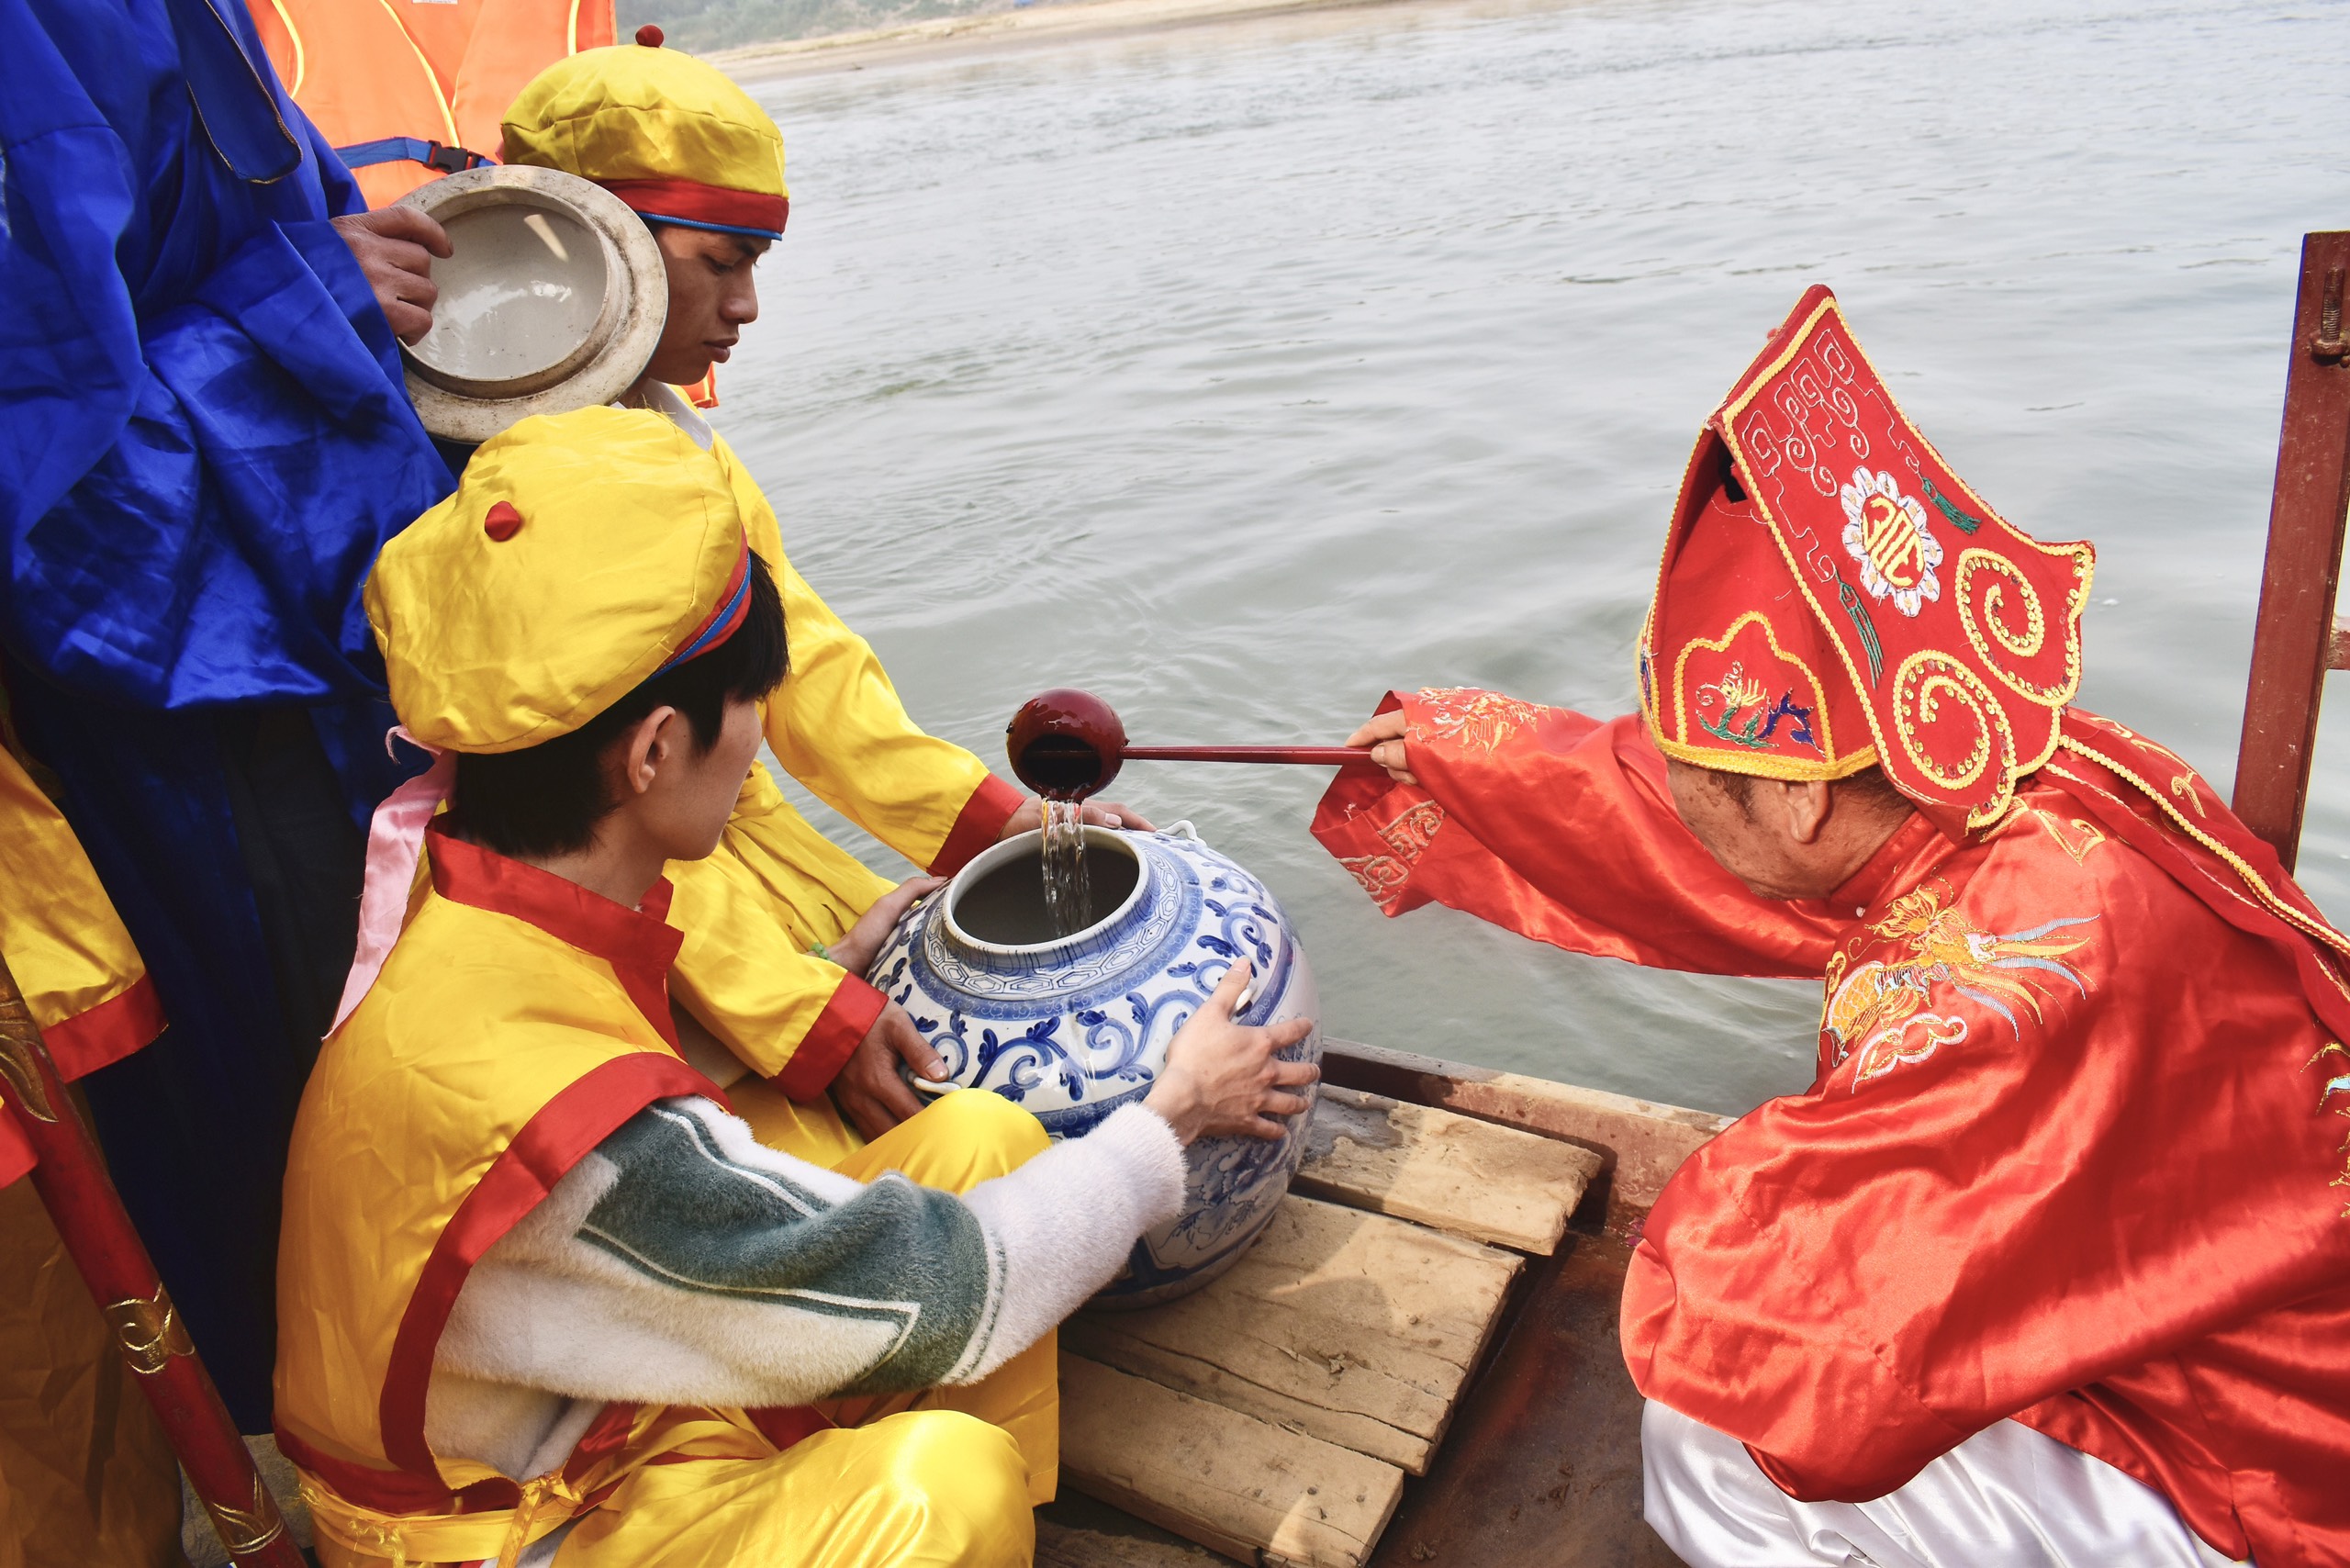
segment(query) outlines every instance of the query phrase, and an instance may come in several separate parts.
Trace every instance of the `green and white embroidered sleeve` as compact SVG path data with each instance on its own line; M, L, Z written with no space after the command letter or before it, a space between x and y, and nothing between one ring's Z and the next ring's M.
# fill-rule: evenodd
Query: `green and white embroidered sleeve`
M619 1173L576 1233L578 1239L685 1295L782 1307L804 1316L810 1338L850 1342L873 1358L845 1392L871 1393L923 1387L948 1381L974 1345L982 1345L1001 1270L976 1215L951 1193L917 1186L894 1172L852 1192L827 1191L778 1160L748 1164L721 1149L712 1126L688 1109L652 1106L621 1128L598 1151Z
M961 1198L893 1175L863 1184L758 1145L744 1124L707 1100L682 1097L648 1107L606 1140L474 1267L436 1354L433 1396L453 1421L461 1391L487 1383L570 1398L757 1406L975 1380L1026 1347L1113 1276L1139 1232L1175 1213L1182 1196L1182 1153L1163 1121L1136 1106Z

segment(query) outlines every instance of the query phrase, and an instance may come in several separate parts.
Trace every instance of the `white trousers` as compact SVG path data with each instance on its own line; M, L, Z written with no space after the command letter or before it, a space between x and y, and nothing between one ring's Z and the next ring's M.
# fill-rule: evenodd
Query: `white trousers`
M2001 1421L1930 1463L1910 1482L1883 1497L1862 1504L1800 1502L1785 1495L1766 1477L1740 1442L1651 1400L1643 1417L1644 1512L1647 1522L1691 1568L2225 1568L2231 1562L2194 1535L2165 1497L2116 1468L2011 1420Z

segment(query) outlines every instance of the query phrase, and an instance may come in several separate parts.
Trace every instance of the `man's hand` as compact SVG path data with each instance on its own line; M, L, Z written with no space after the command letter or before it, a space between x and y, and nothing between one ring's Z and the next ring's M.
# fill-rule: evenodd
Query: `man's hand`
M1155 826L1134 809L1119 802L1088 799L1080 806L1080 821L1087 824L1147 832L1156 831ZM1040 797L1030 797L1008 820L999 835L999 842L1026 832L1036 831L1044 825L1044 803Z
M413 207L394 207L336 218L330 220L354 256L396 337L411 345L430 331L438 291L431 277L431 259L452 255L452 246L441 224Z
M920 1112L924 1104L898 1074L897 1066L901 1061L923 1078L940 1081L946 1077L946 1064L924 1042L902 1007L889 1002L833 1081L832 1092L838 1108L867 1140L876 1138Z
M1406 755L1406 715L1401 708L1375 716L1351 734L1344 744L1349 746L1370 746L1370 759L1386 770L1395 782L1416 786L1420 782L1408 768Z
M945 879L919 875L901 884L868 908L846 935L827 946L826 954L831 960L858 976L865 975L909 905L946 884Z
M1143 1103L1165 1118L1186 1147L1203 1136L1243 1136L1271 1140L1283 1135L1282 1119L1304 1112L1308 1103L1300 1091L1318 1079L1318 1069L1311 1063L1281 1060L1275 1053L1308 1036L1314 1025L1303 1017L1261 1028L1235 1025L1232 1013L1250 977L1250 966L1244 960L1234 965L1207 1002L1187 1021L1169 1045L1165 1070Z

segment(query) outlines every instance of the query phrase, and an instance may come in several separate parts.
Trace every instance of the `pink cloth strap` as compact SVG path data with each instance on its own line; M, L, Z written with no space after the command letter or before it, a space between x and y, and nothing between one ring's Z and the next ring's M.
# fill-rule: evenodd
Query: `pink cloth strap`
M425 834L439 807L453 790L457 754L425 745L401 725L387 732L385 745L389 754L396 740L404 740L434 757L430 768L398 787L377 808L371 822L355 953L330 1032L340 1028L368 993L402 929Z

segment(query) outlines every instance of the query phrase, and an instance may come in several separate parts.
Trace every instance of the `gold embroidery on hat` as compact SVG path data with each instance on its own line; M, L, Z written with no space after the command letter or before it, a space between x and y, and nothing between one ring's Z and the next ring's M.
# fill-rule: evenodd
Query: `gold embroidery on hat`
M1836 339L1813 339L1813 330L1825 317L1842 318L1836 300L1827 297L1786 338L1786 347L1765 368L1749 377L1744 390L1718 409L1713 424L1739 469L1753 479L1773 476L1784 466L1804 467L1807 481L1824 497L1838 494L1838 481L1818 450L1805 440L1809 426L1798 425L1793 438L1774 434L1762 418L1740 423L1762 389L1799 357L1809 353L1833 382L1852 380L1852 365ZM1873 666L1864 676L1827 615L1814 584L1850 588L1829 548L1812 530L1780 517L1756 484L1749 483L1752 504L1766 521L1791 576L1848 675L1872 734L1873 750L1883 756L1888 748L1875 704L1867 698L1880 672L1874 664L1879 648L1858 591L1841 602L1870 652ZM1848 392L1841 402L1826 405L1841 417L1852 400ZM1854 338L1850 345L1863 365L1870 364ZM1863 460L1869 455L1864 439L1852 452ZM1897 442L1905 420L1891 420ZM1783 403L1780 411L1792 417L1793 411ZM1771 776L1789 776L1775 768Z
M1815 430L1811 416L1844 413L1838 400L1779 398L1776 411L1796 425L1792 435L1774 433L1765 419L1744 420L1766 386L1803 358L1832 382L1851 379L1853 359L1884 382L1833 297L1825 298L1785 337L1785 346L1765 367L1747 376L1743 390L1718 409L1712 424L1740 469L1751 477L1771 476L1786 465L1806 468L1809 484L1825 498L1841 488L1826 460L1833 454L1821 435L1841 436L1854 457L1867 458L1866 443L1822 417ZM2094 577L2094 549L2084 542L2047 543L2015 531L1971 487L1890 398L1884 399L1891 440L1904 466L1925 476L1920 453L1940 466L1979 531L1988 520L2008 530L2013 545L2072 561L2076 578L2065 610L2069 678L2061 696L2040 703L2054 709L2070 700L2080 677L2079 624ZM1878 753L1891 750L1877 705L1868 699L1877 671L1863 672L1835 626L1814 585L1848 586L1816 532L1779 514L1758 487L1749 483L1754 506L1768 524L1790 574L1850 677ZM2001 719L2002 767L1997 794L1968 811L1967 823L1975 828L2000 819L2013 798L2017 780L2045 764L2060 745L2062 725L2053 722L2034 756L2017 755L2013 733ZM1891 706L1901 747L1915 756L1910 711L1897 694ZM1874 630L1843 603L1874 662ZM1789 778L1786 767L1733 764L1740 770ZM1681 759L1723 766L1720 753L1698 753ZM1904 661L1904 671L1921 658L1948 659L1927 649ZM1695 748L1673 745L1658 735L1659 747L1672 756ZM1814 334L1824 319L1831 319L1842 335ZM1929 779L1940 775L1921 763Z
M1938 788L1960 795L1983 778L1997 747L2001 771L1998 796L1984 809L1970 813L1970 826L1994 820L2005 811L2015 761L2013 734L1990 689L1968 666L1947 655L1922 649L1905 659L1895 676L1893 714L1904 754L1910 765ZM1975 722L1975 738L1964 763L1948 766L1929 754L1919 729L1943 722L1943 702L1955 701Z
M2028 577L2008 556L1976 546L1962 553L1953 578L1953 591L1961 625L1973 650L1992 673L2014 692L2043 707L2055 708L2067 704L2077 690L2082 672L2081 645L2076 634L2065 637L2066 671L2061 682L2052 685L2037 683L2009 666L2001 653L2020 660L2036 657L2046 645L2048 622L2042 598ZM2020 633L2012 625L2008 593L2012 588L2020 600L2024 621ZM1975 588L1978 578L1987 576L1993 579L1982 586L1979 614Z

